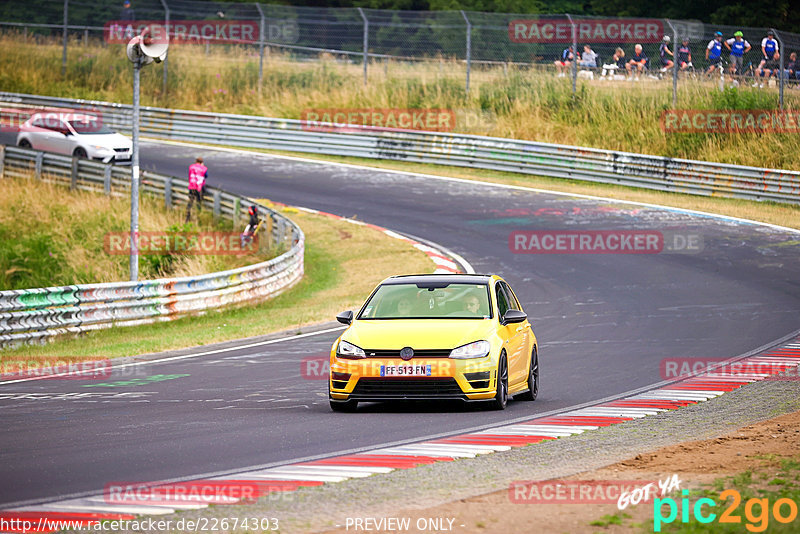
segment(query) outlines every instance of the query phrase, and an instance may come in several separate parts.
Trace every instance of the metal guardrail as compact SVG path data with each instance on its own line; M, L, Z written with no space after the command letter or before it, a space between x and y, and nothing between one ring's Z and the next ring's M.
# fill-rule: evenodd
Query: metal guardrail
M365 126L313 124L298 120L144 107L142 111L141 133L153 138L221 145L449 165L632 186L670 192L796 203L800 202L800 172L697 161L598 149L470 135L401 130L388 130ZM0 92L0 102L7 109L54 108L85 109L100 113L105 124L120 131L131 131L131 106L112 103Z
M286 252L270 260L245 267L198 276L130 282L119 282L5 291L0 291L0 347L45 340L59 334L83 332L96 329L170 320L186 314L212 309L231 304L259 300L277 295L299 281L304 271L304 233L295 223L273 210L244 198L216 188L208 188L204 203L215 215L229 218L236 224L245 221L247 205L256 204L267 219L266 233L270 245L288 248ZM121 194L130 189L131 173L129 168L20 148L0 146L0 179L7 177L26 177L66 185L73 189L97 191L107 194ZM188 182L177 178L146 171L140 177L143 191L163 197L167 207L188 201Z

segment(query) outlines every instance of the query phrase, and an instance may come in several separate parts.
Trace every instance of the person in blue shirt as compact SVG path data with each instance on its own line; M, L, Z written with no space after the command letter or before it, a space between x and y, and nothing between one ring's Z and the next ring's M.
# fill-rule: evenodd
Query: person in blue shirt
M562 77L566 76L566 72L568 72L571 65L575 58L573 47L570 45L567 49L563 50L559 59L554 62L559 72L558 77Z
M664 35L660 47L659 51L661 63L661 67L660 72L664 73L674 67L674 62L667 56L674 57L673 52L669 48L670 38L668 35Z
M744 54L750 51L752 47L748 41L743 38L743 33L740 31L736 31L733 38L728 39L724 42L725 46L730 52L730 72L732 76L741 75L743 67L743 58Z
M721 64L722 44L723 34L718 30L714 35L714 37L708 44L706 48L705 57L709 64L706 74L710 74Z
M769 30L766 37L762 39L761 45L762 51L762 61L768 61L774 58L775 52L779 52L779 46L777 41L774 37L774 32L771 30Z

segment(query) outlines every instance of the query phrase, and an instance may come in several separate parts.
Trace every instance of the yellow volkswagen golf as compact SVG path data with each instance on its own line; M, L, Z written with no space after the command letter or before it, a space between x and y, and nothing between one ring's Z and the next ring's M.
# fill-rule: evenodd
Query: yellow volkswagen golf
M374 290L356 316L352 311L340 313L336 320L349 326L333 344L330 356L329 399L333 411L353 411L361 401L375 401L433 399L454 399L489 402L497 409L505 409L509 395L526 400L536 400L539 387L539 369L536 338L521 305L509 285L497 275L431 274L392 277L385 280Z

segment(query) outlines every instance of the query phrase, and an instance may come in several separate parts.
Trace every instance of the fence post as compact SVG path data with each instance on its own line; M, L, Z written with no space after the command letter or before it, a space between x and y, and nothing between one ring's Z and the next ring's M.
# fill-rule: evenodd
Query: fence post
M785 76L784 69L784 55L786 51L784 47L784 43L778 31L773 28L769 28L774 32L779 45L779 54L780 52L779 61L779 108L782 113L784 106L784 80Z
M4 177L4 167L5 149L5 145L0 145L0 179L1 181Z
M362 8L358 7L358 11L362 18L364 24L363 37L363 82L366 87L367 84L368 54L369 32L369 22Z
M170 175L165 181L164 185L165 189L165 209L171 209L173 197L172 192L172 179L173 179Z
M110 163L105 165L104 170L104 195L111 195L111 182L112 170L112 166Z
M167 92L168 76L168 54L163 61L163 69L162 92L162 96L166 96ZM161 0L161 4L165 11L165 23L167 34L169 36L170 22L170 10L166 1L167 0Z
M259 44L259 63L258 86L259 94L262 90L263 76L264 48L265 34L265 17L260 3L255 3L256 7L259 13L260 19Z
M466 34L466 93L469 94L470 84L471 60L471 32L472 26L466 14L462 9L460 11L467 25Z
M64 0L63 15L63 32L62 55L62 77L64 77L66 73L67 63L68 29L68 0Z
M219 190L214 190L213 195L213 215L215 219L220 218L221 208L221 194Z
M573 59L571 63L572 92L574 97L576 93L577 67L577 27L572 18L570 14L565 14L571 26L572 38L573 55Z
M679 67L677 54L676 54L679 41L679 35L677 29L668 18L666 21L673 33L673 73L672 102L672 106L674 110L677 106L677 96L678 74Z
M233 227L235 230L239 223L241 207L241 202L238 196L234 198L233 212L232 217Z
M77 156L73 156L72 159L71 171L70 190L73 191L77 188L78 170L79 163L79 159Z

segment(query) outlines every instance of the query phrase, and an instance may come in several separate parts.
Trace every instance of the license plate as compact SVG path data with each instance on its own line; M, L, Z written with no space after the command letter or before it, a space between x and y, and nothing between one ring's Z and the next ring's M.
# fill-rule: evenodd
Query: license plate
M403 376L431 376L431 365L382 365L380 369L382 377Z

